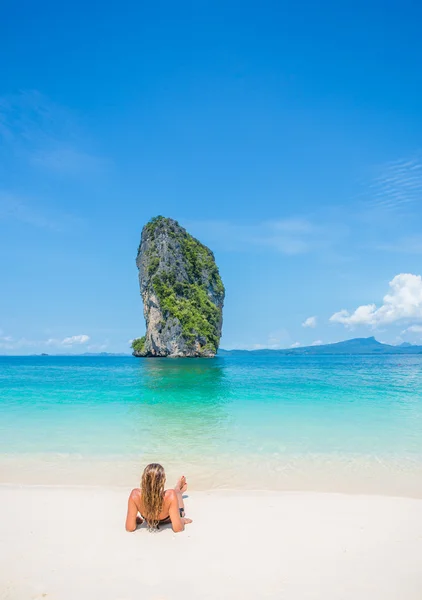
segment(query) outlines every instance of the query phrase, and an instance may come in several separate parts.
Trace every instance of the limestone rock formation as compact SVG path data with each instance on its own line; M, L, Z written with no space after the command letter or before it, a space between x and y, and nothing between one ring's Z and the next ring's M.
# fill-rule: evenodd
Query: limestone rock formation
M174 220L160 216L154 218L144 226L136 262L139 270L140 289L144 305L144 314L146 322L146 335L133 341L132 346L134 356L145 357L213 357L217 351L221 335L222 323L222 312L225 294L224 287L212 252L191 235Z

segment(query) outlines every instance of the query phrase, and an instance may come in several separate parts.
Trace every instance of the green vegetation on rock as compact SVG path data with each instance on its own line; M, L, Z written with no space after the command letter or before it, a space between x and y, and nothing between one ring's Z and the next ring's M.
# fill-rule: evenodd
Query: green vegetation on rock
M197 338L204 338L214 353L217 349L219 340L218 330L219 318L219 310L209 299L205 290L199 284L173 283L169 282L169 278L165 273L160 276L155 276L153 280L153 286L158 298L165 317L170 316L178 319L181 325L183 337L189 344L193 344Z
M192 281L199 280L204 272L207 272L211 283L217 293L224 294L224 288L215 260L213 253L204 245L187 233L182 239L181 244L183 254L186 261L188 277Z
M160 263L160 258L159 260L158 256L152 256L150 262L148 266L148 275L151 276L156 272L158 268Z
M174 220L158 216L144 226L137 262L140 272L141 290L146 308L147 332L146 337L135 340L133 345L134 353L161 356L171 354L171 346L177 348L177 355L195 356L200 355L208 356L216 353L221 335L222 313L225 291L212 251L192 236ZM162 315L160 322L154 321L153 330L149 326L150 307L154 307L154 295L159 305L154 311L158 309ZM153 350L151 345L152 335L154 339Z
M131 346L134 352L138 354L141 354L145 352L145 344L146 338L147 337L143 336L141 338L137 338L133 340Z
M157 227L161 224L167 220L162 216L158 216L153 218L145 225L144 230L147 235L153 235L154 232L156 228Z

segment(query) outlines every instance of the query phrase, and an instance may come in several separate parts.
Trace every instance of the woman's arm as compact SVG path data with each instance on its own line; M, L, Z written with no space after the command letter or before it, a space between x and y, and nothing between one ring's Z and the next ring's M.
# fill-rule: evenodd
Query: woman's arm
M125 527L127 532L132 532L136 530L137 523L142 523L142 520L137 517L138 513L138 509L137 505L135 501L135 497L137 496L137 490L132 490L128 500L128 505L126 523Z
M191 520L180 516L179 500L177 494L175 490L168 490L170 497L169 515L172 523L172 528L175 533L181 532L185 529L185 524L193 522Z
M178 500L176 492L173 490L169 490L170 494L170 498L169 515L171 520L172 528L175 533L180 532L184 530L184 522L180 515Z

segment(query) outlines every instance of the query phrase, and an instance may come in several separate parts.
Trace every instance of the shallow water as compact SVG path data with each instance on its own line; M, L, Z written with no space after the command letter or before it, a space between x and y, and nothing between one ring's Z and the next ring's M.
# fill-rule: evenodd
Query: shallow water
M143 464L152 460L163 461L170 471L189 470L199 487L303 488L359 488L358 481L373 485L370 491L385 491L388 480L392 492L414 493L422 471L422 356L322 356L318 357L242 355L238 357L220 357L210 360L173 360L96 357L0 357L0 481L34 480L103 483L118 482L138 472Z

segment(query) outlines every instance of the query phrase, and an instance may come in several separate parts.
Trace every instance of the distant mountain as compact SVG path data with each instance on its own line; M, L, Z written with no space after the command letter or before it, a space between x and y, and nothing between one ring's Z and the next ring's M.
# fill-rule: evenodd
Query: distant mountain
M30 356L54 357L128 357L132 355L128 353L106 353L108 352L92 353L87 352L78 354L74 353L70 354L71 353L62 353L50 354L44 353L27 355ZM8 355L3 355L6 356Z
M132 355L128 353L111 353L105 352L95 353L85 352L87 353L75 354L63 354L65 353L51 355L49 356L71 357L128 357Z
M105 352L95 353L87 353L89 352L78 355L78 356L95 357L124 357L131 356L131 354L127 353L109 353Z
M396 346L380 343L373 337L367 338L356 338L335 343L323 345L271 350L272 349L253 350L249 351L245 350L219 350L218 354L221 356L228 355L238 355L248 353L263 355L350 355L365 355L369 354L373 355L398 354L422 354L422 346L413 345L406 343Z

